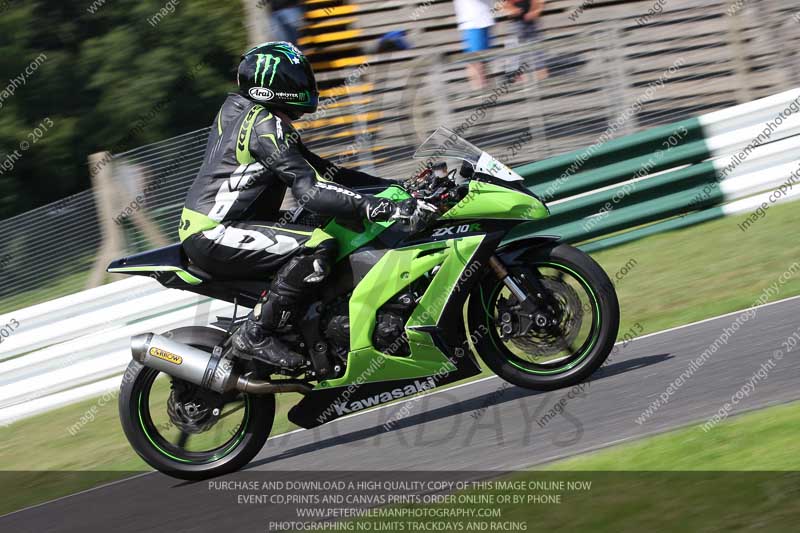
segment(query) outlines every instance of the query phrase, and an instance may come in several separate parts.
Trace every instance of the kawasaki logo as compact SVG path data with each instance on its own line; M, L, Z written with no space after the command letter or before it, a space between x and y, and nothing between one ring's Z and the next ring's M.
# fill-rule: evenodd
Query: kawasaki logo
M338 416L348 414L385 403L432 389L436 387L435 381L431 377L424 381L415 380L414 383L369 397L362 400L355 401L348 404L344 403L332 404Z
M274 79L278 66L281 61L280 57L275 56L268 54L257 54L256 70L255 75L255 82L263 87L266 81L267 74L271 71L271 75L269 79L269 85L271 85ZM259 74L261 75L261 79L259 81Z
M249 94L251 98L258 100L272 100L276 94L270 89L259 87L254 87L249 90Z

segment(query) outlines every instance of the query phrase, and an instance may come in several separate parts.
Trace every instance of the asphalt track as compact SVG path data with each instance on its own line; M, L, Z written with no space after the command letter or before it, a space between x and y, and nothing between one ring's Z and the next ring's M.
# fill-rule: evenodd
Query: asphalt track
M429 476L431 471L454 478L481 475L474 471L507 471L520 469L710 418L771 359L776 364L755 386L755 390L733 407L731 414L800 399L800 346L776 361L776 350L787 351L782 343L800 329L800 297L758 307L753 317L737 313L642 337L616 349L609 363L582 389L537 393L510 386L493 377L352 416L311 431L300 431L272 438L257 459L237 479L314 479L321 474L324 479L374 479L384 475ZM289 511L277 505L237 505L234 494L210 490L207 483L185 484L153 472L1 517L0 531L28 532L65 531L208 531L229 528L236 531L268 531L268 521ZM716 340L718 348L669 394L666 389ZM645 422L637 423L637 418L662 394L669 397ZM561 400L563 413L550 418L546 415ZM392 419L400 419L388 432L383 424ZM730 333L726 345L720 341L726 327Z

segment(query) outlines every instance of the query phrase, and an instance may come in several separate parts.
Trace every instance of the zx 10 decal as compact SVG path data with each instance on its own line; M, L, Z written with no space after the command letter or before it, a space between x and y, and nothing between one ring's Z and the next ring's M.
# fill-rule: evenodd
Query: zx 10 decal
M434 230L431 236L434 237L438 237L454 235L463 233L476 232L481 231L481 226L477 223L472 224L463 224L463 225L438 228Z

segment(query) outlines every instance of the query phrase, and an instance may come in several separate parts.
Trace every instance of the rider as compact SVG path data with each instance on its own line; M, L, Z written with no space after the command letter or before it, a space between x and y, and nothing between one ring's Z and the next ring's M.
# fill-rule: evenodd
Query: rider
M315 113L319 96L313 71L306 57L289 42L271 42L257 46L244 54L238 69L238 92L229 94L212 126L201 170L188 193L182 215L179 233L184 249L193 263L210 274L229 279L263 279L275 272L274 280L244 324L234 333L233 346L240 352L289 371L305 364L305 357L291 350L273 334L292 322L310 288L324 280L336 256L336 241L321 229L279 221L279 209L288 187L303 208L321 215L375 221L416 217L420 208L413 199L399 202L353 191L352 186L388 186L395 183L338 166L308 151L291 123L305 113Z

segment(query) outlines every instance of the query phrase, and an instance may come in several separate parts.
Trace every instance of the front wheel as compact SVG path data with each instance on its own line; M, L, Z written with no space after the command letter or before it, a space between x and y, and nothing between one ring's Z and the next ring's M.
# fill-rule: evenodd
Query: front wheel
M619 325L619 305L613 284L600 266L587 254L565 243L549 247L532 249L522 255L512 264L506 265L510 276L526 294L528 300L521 302L503 282L490 272L477 284L470 297L469 324L474 343L479 355L498 376L515 385L536 390L551 390L574 385L586 379L604 363L614 345Z
M131 445L141 458L154 468L173 477L189 480L200 480L233 472L243 467L261 450L271 431L275 412L275 400L273 395L255 396L237 392L222 395L174 378L132 360L124 374L119 401L120 418L123 429ZM216 344L221 333L209 328L183 328L172 332L172 337L198 348L210 351Z

